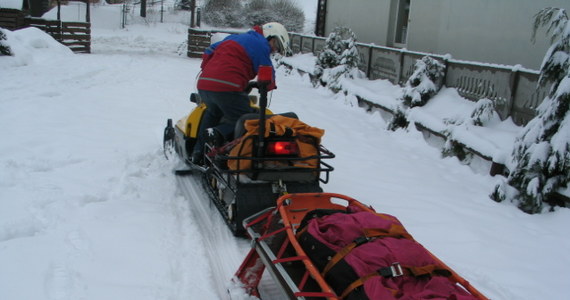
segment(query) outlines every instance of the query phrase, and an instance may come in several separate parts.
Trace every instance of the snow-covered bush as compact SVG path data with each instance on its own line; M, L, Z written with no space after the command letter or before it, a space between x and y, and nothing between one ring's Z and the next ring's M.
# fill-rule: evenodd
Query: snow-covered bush
M208 0L203 8L203 16L205 22L213 26L238 28L264 24L270 22L278 22L284 25L288 31L297 32L301 32L303 28L305 20L305 16L303 10L299 7L297 3L290 0L251 0L247 1L225 0Z
M245 18L243 12L243 7L241 1L229 0L208 0L202 9L202 13L204 22L210 25L220 27L232 27L237 28L244 27L245 23Z
M334 29L329 35L327 39L323 51L318 56L314 74L320 83L327 86L335 92L341 91L341 80L344 78L361 78L365 76L358 68L359 59L360 59L358 50L356 46L356 36L350 28L340 26Z
M445 69L445 65L438 61L428 56L424 56L421 60L417 60L414 68L414 72L407 81L404 88L403 99L404 103L409 107L422 106L439 91L443 83L443 78Z
M191 0L176 0L174 6L176 9L183 10L191 10Z
M9 56L7 55L12 55L12 52L10 48L5 41L7 39L5 34L2 28L0 28L0 56L4 55Z
M409 122L406 115L406 111L405 109L401 107L397 107L393 114L392 118L388 124L387 125L387 129L393 131L394 131L401 128L407 128L409 124Z
M287 30L293 32L302 32L305 20L305 16L303 10L299 7L297 3L290 0L250 0L248 4L245 7L245 13L247 22L249 26L264 24L270 22L278 22L284 25Z
M517 138L515 142L510 169L511 171L507 179L497 186L491 196L496 201L510 201L516 203L521 210L530 213L537 213L543 211L548 195L567 185L570 181L570 34L568 16L564 9L552 8L547 8L540 11L535 17L533 37L539 27L547 27L547 32L552 38L552 45L548 50L542 63L539 84L553 83L549 93L538 109L538 115L528 123Z
M402 89L402 103L401 107L398 107L393 118L388 125L388 130L395 130L399 128L406 128L410 122L406 118L408 108L418 106L422 106L440 90L442 86L445 67L442 63L428 56L425 56L421 59L416 61L413 73L407 81L405 85Z
M471 123L476 126L485 126L494 121L501 120L497 112L496 112L494 104L492 100L485 98L478 100L473 111L470 117Z

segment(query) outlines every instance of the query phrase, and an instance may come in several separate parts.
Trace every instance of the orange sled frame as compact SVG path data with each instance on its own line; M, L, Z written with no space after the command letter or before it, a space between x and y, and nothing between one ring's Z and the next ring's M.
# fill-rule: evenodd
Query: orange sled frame
M277 206L266 209L244 220L244 227L252 240L252 248L235 274L234 281L242 285L249 295L260 297L258 286L265 268L289 299L318 299L337 300L341 299L326 282L297 241L296 232L301 222L307 213L316 209L346 210L349 205L355 205L367 211L375 213L371 208L354 199L341 194L329 193L302 193L282 195L277 201ZM478 299L484 300L488 299L464 279L426 249L431 256L443 267L451 272L450 280L463 288Z

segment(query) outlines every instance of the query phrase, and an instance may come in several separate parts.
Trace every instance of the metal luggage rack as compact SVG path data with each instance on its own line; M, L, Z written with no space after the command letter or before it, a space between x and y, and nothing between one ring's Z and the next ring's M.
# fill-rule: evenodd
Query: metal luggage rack
M206 157L214 168L215 172L231 175L235 175L237 182L243 181L239 175L245 175L252 180L268 181L272 181L292 179L291 181L308 181L314 179L317 175L319 181L325 184L329 182L330 174L334 169L331 165L323 161L323 159L332 159L336 155L321 145L318 145L318 155L303 157L263 157L241 156L217 155L213 157ZM290 162L309 161L317 158L319 167L310 168L291 166L277 166L273 168L263 167L259 167L265 162L273 161L282 162ZM248 160L252 162L252 168L233 170L227 168L226 163L229 160L237 160L239 168L239 161ZM212 149L210 145L206 145L207 152ZM324 173L324 179L320 176Z

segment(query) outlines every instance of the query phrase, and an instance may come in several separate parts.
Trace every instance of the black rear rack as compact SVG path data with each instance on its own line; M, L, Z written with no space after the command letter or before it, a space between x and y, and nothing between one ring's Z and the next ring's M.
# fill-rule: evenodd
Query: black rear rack
M246 175L252 180L260 180L275 181L279 180L288 181L308 181L317 177L320 182L327 184L329 180L330 174L334 169L331 165L322 160L335 158L335 154L330 151L320 144L317 148L319 154L305 157L263 157L241 156L233 156L218 154L212 157L206 156L209 164L214 167L217 172L235 175ZM258 167L264 165L263 162L282 162L284 163L308 161L318 159L318 167L277 166L275 167ZM237 170L232 170L227 167L227 160L235 160L239 163ZM251 168L243 169L239 168L240 162L245 160L251 161ZM211 150L210 145L206 144L207 152ZM237 178L239 182L239 176Z

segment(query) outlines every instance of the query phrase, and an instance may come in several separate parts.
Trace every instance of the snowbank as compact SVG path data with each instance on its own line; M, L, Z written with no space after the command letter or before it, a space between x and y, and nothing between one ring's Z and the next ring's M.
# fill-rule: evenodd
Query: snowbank
M11 48L12 56L6 56L0 59L0 68L15 66L21 66L35 64L40 64L46 61L57 57L73 55L73 52L67 47L58 42L49 35L41 30L33 27L12 31L0 28L6 36L6 44Z
M484 126L476 126L468 122L476 106L476 103L460 96L456 89L443 87L436 96L429 100L425 106L411 108L407 116L408 120L421 126L439 135L448 137L475 151L484 158L503 165L507 163L507 159L510 155L516 135L522 128L518 126L509 118L503 121L496 120ZM386 80L351 79L343 78L342 83L342 90L347 94L354 95L371 103L378 105L389 112L395 112L401 103L402 88ZM312 75L317 58L311 53L306 53L284 58L280 61L287 66Z

